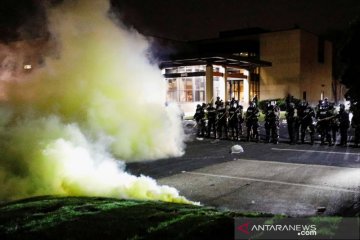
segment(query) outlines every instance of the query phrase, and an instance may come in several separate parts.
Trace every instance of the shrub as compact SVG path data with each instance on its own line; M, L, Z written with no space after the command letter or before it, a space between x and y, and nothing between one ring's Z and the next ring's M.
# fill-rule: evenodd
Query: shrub
M279 107L281 111L286 111L287 105L287 103L286 98L275 98L273 99L267 99L259 101L259 106L260 110L264 111L266 106L266 104L267 102L276 101L276 102ZM297 105L299 104L301 100L293 97L291 99L291 102L294 102L296 106Z

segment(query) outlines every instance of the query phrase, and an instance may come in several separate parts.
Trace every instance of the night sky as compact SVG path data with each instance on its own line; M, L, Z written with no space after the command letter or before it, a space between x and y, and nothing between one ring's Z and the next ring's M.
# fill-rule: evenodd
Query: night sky
M258 27L273 30L292 28L295 24L309 31L319 34L326 34L332 31L345 29L349 23L355 16L360 15L360 0L220 0L216 1L210 0L153 0L149 1L139 0L112 0L115 4L120 6L122 15L125 22L133 24L136 28L145 33L165 37L181 40L188 40L217 37L219 31L239 29L239 28Z
M132 26L144 34L180 40L191 40L217 37L219 31L230 30L253 27L259 27L271 30L277 30L291 28L296 25L302 28L317 34L326 34L333 31L346 29L350 21L360 14L360 0L220 0L216 1L210 0L111 0L116 12L120 13L120 17L126 25ZM33 34L40 30L43 32L46 25L44 13L41 6L42 2L47 1L58 2L62 0L0 0L0 38L13 37L19 36L19 32Z

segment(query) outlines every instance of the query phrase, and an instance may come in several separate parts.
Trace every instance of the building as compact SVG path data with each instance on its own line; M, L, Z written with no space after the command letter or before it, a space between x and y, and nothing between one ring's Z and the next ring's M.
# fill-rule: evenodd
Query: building
M194 105L205 102L215 102L216 96L224 100L228 100L232 98L239 100L241 104L246 105L254 96L259 95L259 75L260 67L265 66L270 66L270 62L252 60L241 57L226 55L215 55L210 57L204 56L198 56L195 58L186 58L164 62L160 65L163 70L163 74L168 84L168 89L167 100L180 103L184 112L190 112L194 110Z
M342 87L333 80L332 69L332 44L310 32L297 28L279 31L269 31L259 28L250 28L231 31L221 32L218 38L187 42L173 41L161 39L152 43L152 50L158 61L164 77L168 85L167 101L180 103L184 113L193 113L197 104L214 101L218 96L224 100L237 99L245 108L255 95L259 100L284 98L288 95L307 100L310 104L316 104L318 100L327 97L332 101L336 101L335 96L343 95L338 91ZM0 44L0 95L3 82L21 79L35 68L41 67L44 63L44 56L56 54L55 43L45 38L11 42L7 44Z
M301 29L294 29L290 30L260 34L260 49L261 57L272 62L272 68L262 68L260 73L261 99L274 98L281 98L289 94L297 98L306 100L312 103L317 103L319 99L327 97L334 102L332 67L332 44L329 42L311 33Z
M311 104L316 104L318 100L327 97L334 102L334 86L332 74L332 44L310 32L297 28L279 31L268 31L258 28L253 28L224 32L220 32L219 38L189 42L186 51L182 51L163 60L160 65L164 77L168 84L168 101L179 102L185 112L193 112L197 104L211 101L218 96L224 100L234 98L246 107L251 99L256 95L259 100L284 98L289 94L296 98L306 100Z

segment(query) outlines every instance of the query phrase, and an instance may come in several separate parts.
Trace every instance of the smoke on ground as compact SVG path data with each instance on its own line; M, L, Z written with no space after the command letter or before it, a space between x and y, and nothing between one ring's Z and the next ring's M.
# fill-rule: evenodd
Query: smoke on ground
M173 106L165 106L166 85L157 66L151 65L146 57L149 47L146 39L135 31L129 31L121 26L116 26L108 16L109 2L101 0L65 0L62 4L48 11L48 16L51 35L58 46L56 54L46 60L45 66L36 70L25 79L6 82L5 91L0 109L0 199L6 200L43 194L91 195L184 202L190 202L179 195L176 189L166 186L158 186L154 180L144 176L136 177L125 172L125 162L148 159L154 159L181 155L183 151L183 133L178 108Z

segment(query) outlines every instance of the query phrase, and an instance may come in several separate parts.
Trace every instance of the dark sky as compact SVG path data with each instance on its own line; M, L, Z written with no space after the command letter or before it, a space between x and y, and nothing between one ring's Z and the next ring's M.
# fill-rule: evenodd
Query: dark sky
M45 12L42 4L45 0L0 0L0 40L15 40L19 38L24 38L28 37L32 35L39 36L46 31L46 27Z
M259 27L271 30L276 30L290 28L296 24L302 28L318 34L324 34L330 31L341 30L346 28L351 20L356 16L360 16L360 0L216 0L110 0L116 8L125 23L134 27L144 34L152 35L180 40L191 40L217 37L219 31L230 30L252 27ZM17 32L32 34L40 29L46 28L44 13L41 7L43 2L59 2L63 0L0 0L0 38L4 38L4 35L16 36Z
M113 4L119 6L124 21L145 33L181 40L188 40L217 37L219 31L230 30L251 27L259 27L271 30L276 30L290 28L296 24L302 28L318 34L324 34L330 31L345 29L349 23L355 16L360 15L360 0L219 0L215 1L211 0L112 0Z

